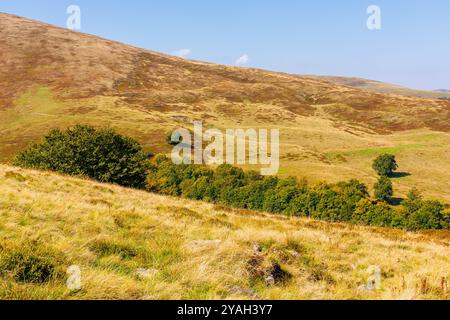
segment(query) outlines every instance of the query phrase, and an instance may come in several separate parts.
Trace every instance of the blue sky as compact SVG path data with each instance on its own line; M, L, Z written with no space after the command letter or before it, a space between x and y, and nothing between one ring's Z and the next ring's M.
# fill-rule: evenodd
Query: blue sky
M0 11L19 15L64 27L67 19L66 8L72 4L79 5L82 13L82 32L93 34L144 48L171 54L182 49L189 49L188 58L231 65L235 64L239 57L248 56L240 61L245 66L302 74L316 74L356 76L400 84L414 88L431 89L450 88L450 1L446 0L311 0L307 1L295 0L97 0L0 0ZM381 30L369 30L366 25L367 17L367 7L373 4L381 8Z

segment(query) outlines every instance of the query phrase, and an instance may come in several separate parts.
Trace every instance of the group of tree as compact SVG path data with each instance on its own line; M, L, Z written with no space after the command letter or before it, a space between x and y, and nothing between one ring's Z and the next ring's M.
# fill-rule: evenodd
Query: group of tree
M374 163L374 167L380 175L380 179L374 187L375 199L370 197L367 186L357 180L353 180L332 184L322 183L311 185L305 180L298 180L293 177L283 179L271 176L263 176L253 171L245 172L241 169L230 165L222 165L214 169L197 165L174 165L167 156L160 155L150 158L143 150L140 144L133 139L120 135L109 129L97 129L87 126L77 126L64 131L54 130L49 133L41 144L35 144L17 156L15 164L24 167L55 171L65 174L88 177L103 182L107 182L129 187L145 189L152 192L173 196L181 196L189 199L206 201L238 208L262 211L292 216L309 217L328 221L401 228L412 230L425 229L450 229L450 212L442 203L435 201L424 201L417 190L412 190L407 199L399 206L390 206L389 201L393 194L392 184L388 177L398 168L394 156L380 156Z
M375 200L370 197L367 186L357 180L353 180L333 184L321 183L314 185L308 184L306 180L298 180L292 177L282 179L272 176L264 177L253 171L245 172L239 168L228 165L221 165L214 170L203 166L189 165L174 165L170 159L160 154L151 160L151 166L147 180L147 189L152 192L173 196L181 196L189 199L206 201L238 208L268 212L292 216L307 217L334 222L346 222L366 225L401 228L410 230L427 229L450 229L450 213L441 202L433 201L424 201L418 192L413 190L401 206L392 206L387 202L393 193L392 184L387 177L382 177L377 184Z

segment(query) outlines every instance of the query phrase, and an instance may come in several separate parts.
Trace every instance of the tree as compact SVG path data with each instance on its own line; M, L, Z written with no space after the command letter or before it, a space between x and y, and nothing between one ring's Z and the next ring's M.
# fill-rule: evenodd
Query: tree
M429 229L441 229L446 227L446 224L444 214L444 205L436 201L424 201L419 209L408 216L408 229L412 230Z
M392 197L394 192L392 183L390 179L386 177L380 177L376 184L375 182L374 188L375 198L378 200L387 202Z
M41 144L34 144L15 158L15 165L30 168L55 171L63 174L85 176L103 182L118 184L127 187L144 188L146 177L149 166L147 154L143 152L141 145L136 141L128 137L120 135L109 129L96 129L92 127L78 125L65 131L53 130L46 136Z
M381 155L375 159L372 166L375 171L382 177L391 177L394 171L398 169L398 166L394 155L386 154L382 154L384 155Z
M394 223L399 224L398 217L391 206L384 202L373 203L368 199L363 198L357 204L352 216L351 220L353 223L360 224L368 225L389 227Z

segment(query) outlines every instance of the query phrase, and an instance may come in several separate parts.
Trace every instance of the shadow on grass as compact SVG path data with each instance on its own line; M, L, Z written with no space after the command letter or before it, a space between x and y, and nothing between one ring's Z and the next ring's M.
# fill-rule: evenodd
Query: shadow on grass
M389 177L395 179L411 176L411 174L406 172L395 172Z
M394 197L390 199L389 200L389 204L394 206L398 206L406 199Z

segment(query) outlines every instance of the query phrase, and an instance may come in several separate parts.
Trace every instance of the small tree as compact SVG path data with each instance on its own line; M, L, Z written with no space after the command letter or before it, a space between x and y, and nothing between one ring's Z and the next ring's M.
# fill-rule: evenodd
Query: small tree
M378 200L387 202L393 196L394 192L392 183L390 179L386 177L380 177L380 178L376 184L375 182L374 188L375 198Z
M372 166L375 171L382 177L388 177L392 176L393 172L398 169L398 166L394 155L387 154L383 154L375 159Z

